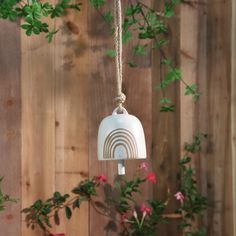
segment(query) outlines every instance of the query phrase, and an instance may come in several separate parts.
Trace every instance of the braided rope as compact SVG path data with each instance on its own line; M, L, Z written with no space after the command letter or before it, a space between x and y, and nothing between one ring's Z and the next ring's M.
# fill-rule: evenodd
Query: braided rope
M123 47L122 40L122 11L121 0L114 0L114 14L115 34L115 47L116 55L115 59L116 69L117 92L117 97L115 98L115 102L116 100L118 106L122 109L123 103L125 102L126 98L125 94L122 91L123 72L122 55L122 45Z

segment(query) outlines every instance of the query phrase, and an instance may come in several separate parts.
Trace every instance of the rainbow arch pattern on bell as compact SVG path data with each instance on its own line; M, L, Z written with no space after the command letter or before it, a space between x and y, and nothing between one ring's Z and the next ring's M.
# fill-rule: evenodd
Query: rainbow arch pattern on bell
M138 118L132 115L128 114L128 113L123 107L123 111L121 114L117 113L117 109L109 116L103 119L99 127L98 138L98 160L116 160L139 159L146 159L146 146L144 132L142 125Z
M128 159L134 159L138 156L137 143L134 136L129 130L123 128L119 128L109 133L104 143L103 154L104 159L121 159L119 158Z

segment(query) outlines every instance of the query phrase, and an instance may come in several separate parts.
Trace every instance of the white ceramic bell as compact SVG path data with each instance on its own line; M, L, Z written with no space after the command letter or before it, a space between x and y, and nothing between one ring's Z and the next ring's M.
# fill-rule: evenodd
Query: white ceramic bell
M123 161L129 159L146 159L146 146L144 132L142 125L138 118L132 115L129 115L126 109L122 107L122 112L118 114L118 108L116 108L111 115L103 119L100 125L98 135L98 160L114 160L119 161L120 166L118 168L120 174L124 174L124 166Z

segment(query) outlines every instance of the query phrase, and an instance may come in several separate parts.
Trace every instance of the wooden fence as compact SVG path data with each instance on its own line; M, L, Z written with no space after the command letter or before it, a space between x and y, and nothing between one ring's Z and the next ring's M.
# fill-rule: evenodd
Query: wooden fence
M83 10L77 13L73 12L63 18L50 21L51 25L61 29L52 44L48 44L43 35L29 38L19 29L19 24L0 21L0 54L0 148L1 152L0 175L5 175L4 190L21 199L21 204L14 205L0 215L0 236L37 236L42 235L38 230L32 231L26 228L24 220L20 214L20 209L30 204L38 198L48 198L55 190L67 192L85 177L101 173L105 174L112 180L117 170L115 162L97 162L96 147L98 125L102 118L111 113L114 107L113 97L115 93L114 64L104 56L105 51L113 46L108 30L100 16L91 8L86 0L82 0ZM160 83L160 78L164 72L157 54L141 59L139 68L125 68L124 88L128 98L126 105L129 111L139 117L143 123L147 140L148 159L158 174L158 184L156 188L144 187L144 199L150 196L166 199L168 187L173 192L178 191L178 164L185 142L191 141L196 132L205 132L210 135L204 146L202 154L195 157L195 165L202 192L209 198L210 206L203 223L207 227L209 236L236 236L236 227L233 223L233 216L236 212L234 201L236 194L236 179L234 171L236 170L236 133L235 124L236 84L235 80L236 70L236 5L234 0L190 0L179 8L170 24L170 42L167 51L171 58L181 66L184 79L190 83L198 83L203 96L196 105L191 98L184 96L184 86L178 83L169 88L167 93L176 103L176 113L159 113L160 92L154 88ZM64 220L60 226L54 229L58 232L65 232L69 236L87 236L118 235L115 229L104 229L108 219L99 216L88 204L84 204L71 221ZM176 221L170 225L162 226L160 236L176 236L181 235ZM127 174L132 176L138 164L137 162L127 162ZM124 49L127 57L131 54L131 45ZM158 5L159 1L153 1L153 5ZM172 203L169 210L175 209Z

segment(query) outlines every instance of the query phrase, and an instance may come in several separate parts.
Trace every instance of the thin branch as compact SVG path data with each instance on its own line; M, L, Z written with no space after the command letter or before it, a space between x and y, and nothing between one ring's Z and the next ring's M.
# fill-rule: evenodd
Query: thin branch
M184 217L180 214L171 213L169 214L163 214L162 217L168 219L181 219Z
M152 11L153 12L158 16L162 17L166 17L165 16L163 12L159 12L153 9L147 5L142 2L138 0L136 0L137 3L141 5L147 9Z
M196 91L193 90L188 83L187 84L185 80L182 79L184 78L180 77L180 81L187 87L188 87L191 92L196 95ZM151 26L142 8L141 10L141 14L143 17L148 26L151 27ZM162 58L164 58L164 60L168 60L168 59L164 52L161 48L158 48L158 49L160 53ZM157 39L156 35L154 35L154 39L156 43L158 43L158 39ZM170 64L169 67L174 71L175 71L173 65ZM137 2L139 1L137 0L136 0Z

